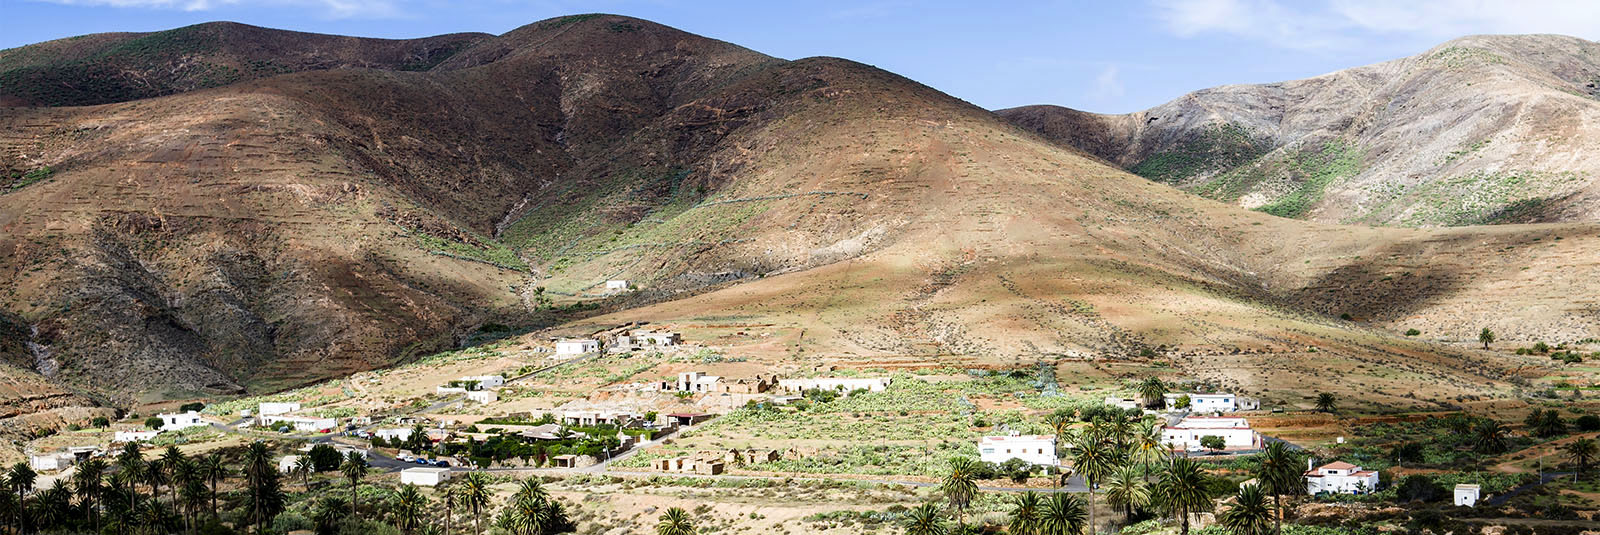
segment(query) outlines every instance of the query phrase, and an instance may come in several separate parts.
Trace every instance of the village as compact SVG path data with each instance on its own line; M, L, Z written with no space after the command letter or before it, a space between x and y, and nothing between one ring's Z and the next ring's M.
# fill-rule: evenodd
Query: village
M1073 393L1060 391L1052 379L1061 369L1039 366L1009 370L872 370L817 364L777 369L731 358L667 328L626 326L587 337L554 337L539 343L462 350L394 370L276 395L206 404L193 402L144 418L131 413L121 420L36 440L27 465L47 480L70 478L75 465L137 449L175 447L195 453L266 440L278 445L275 466L288 479L308 472L316 459L357 457L401 486L439 487L470 473L541 475L550 478L722 478L792 480L797 477L918 487L937 484L944 465L970 459L975 476L996 492L1088 492L1091 474L1080 469L1082 437L1104 432L1135 444L1147 439L1160 453L1151 458L1187 458L1215 467L1249 466L1271 446L1298 452L1302 494L1334 504L1371 497L1390 501L1406 474L1400 464L1361 454L1372 440L1356 436L1319 437L1310 441L1284 422L1337 411L1332 395L1319 395L1314 408L1274 406L1261 399L1178 378L1123 380L1107 375ZM1501 476L1443 478L1453 506L1469 508L1525 486L1525 481ZM1230 484L1235 488L1255 484L1245 472Z

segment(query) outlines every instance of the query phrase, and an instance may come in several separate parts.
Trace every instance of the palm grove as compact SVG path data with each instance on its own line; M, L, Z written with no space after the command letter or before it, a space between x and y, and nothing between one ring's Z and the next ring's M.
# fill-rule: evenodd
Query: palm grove
M495 481L485 472L472 472L429 497L414 485L401 485L396 489L364 483L370 472L365 458L354 451L344 456L321 444L286 470L280 470L275 450L262 441L243 447L200 455L186 455L173 445L160 454L147 456L136 444L129 444L108 459L94 458L79 464L70 477L59 479L48 488L34 488L39 476L25 463L17 463L3 475L7 490L0 499L0 515L10 533L196 534L271 533L311 530L320 535L344 534L419 535L481 534L491 527L509 535L541 535L572 532L576 527L563 508L535 478L525 479L508 499L499 500L492 488Z

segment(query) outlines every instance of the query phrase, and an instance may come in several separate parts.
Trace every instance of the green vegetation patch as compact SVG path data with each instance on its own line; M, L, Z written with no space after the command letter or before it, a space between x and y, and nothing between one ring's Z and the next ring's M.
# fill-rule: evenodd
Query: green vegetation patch
M1282 217L1293 218L1301 217L1316 203L1321 200L1327 187L1335 181L1352 177L1360 172L1365 153L1353 144L1341 139L1327 142L1318 151L1302 151L1293 159L1290 169L1292 176L1302 177L1301 181L1295 190L1272 203L1259 207L1259 211Z
M1506 59L1502 56L1485 49L1470 47L1457 47L1453 46L1441 50L1429 56L1425 61L1435 64L1441 64L1450 69L1460 69L1472 66L1502 64L1506 63Z
M478 245L443 239L417 231L414 235L420 248L434 253L452 257L476 260L504 268L519 271L529 271L529 266L510 249L492 240L482 239L483 245Z
M1272 148L1268 140L1256 135L1244 126L1233 123L1215 123L1207 126L1198 133L1171 150L1154 154L1133 166L1130 171L1140 176L1160 182L1179 183L1196 176L1228 170L1252 161L1269 152Z
M35 183L45 180L54 174L54 168L47 166L22 173L15 173L9 174L6 178L9 185L6 189L8 191L14 191Z

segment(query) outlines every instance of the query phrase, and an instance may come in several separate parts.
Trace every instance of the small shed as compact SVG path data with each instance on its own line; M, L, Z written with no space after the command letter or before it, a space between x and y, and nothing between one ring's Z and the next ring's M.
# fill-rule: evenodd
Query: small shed
M294 472L297 468L297 464L301 456L299 455L287 455L279 459L278 466L279 473L285 473L285 474Z
M436 486L446 481L450 478L450 469L442 467L416 467L402 470L400 480L402 484L412 484L422 486Z
M1454 489L1454 504L1457 506L1474 507L1480 496L1481 490L1479 485L1469 484L1457 484Z
M559 468L576 468L576 455L568 454L563 455L558 455L551 458L553 466Z
M681 426L690 426L710 419L713 415L702 413L691 413L681 412L668 414L666 416L671 422Z

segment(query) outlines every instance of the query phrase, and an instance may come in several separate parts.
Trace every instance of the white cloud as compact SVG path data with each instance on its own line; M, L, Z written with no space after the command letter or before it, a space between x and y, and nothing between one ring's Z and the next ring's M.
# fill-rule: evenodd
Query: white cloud
M34 0L58 4L80 6L100 6L125 8L172 9L187 11L208 11L228 7L277 7L313 10L313 14L333 18L380 18L397 16L402 12L393 0Z
M1420 43L1433 44L1463 35L1489 33L1558 33L1593 39L1600 35L1600 2L1589 0L1523 0L1514 2L1487 0L1331 0L1299 1L1273 0L1151 0L1154 15L1168 32L1183 38L1207 34L1231 35L1286 49L1344 51L1378 40L1411 48Z
M1109 64L1095 78L1089 94L1091 99L1103 101L1117 99L1123 97L1126 92L1124 85L1120 77L1120 70L1116 64Z

